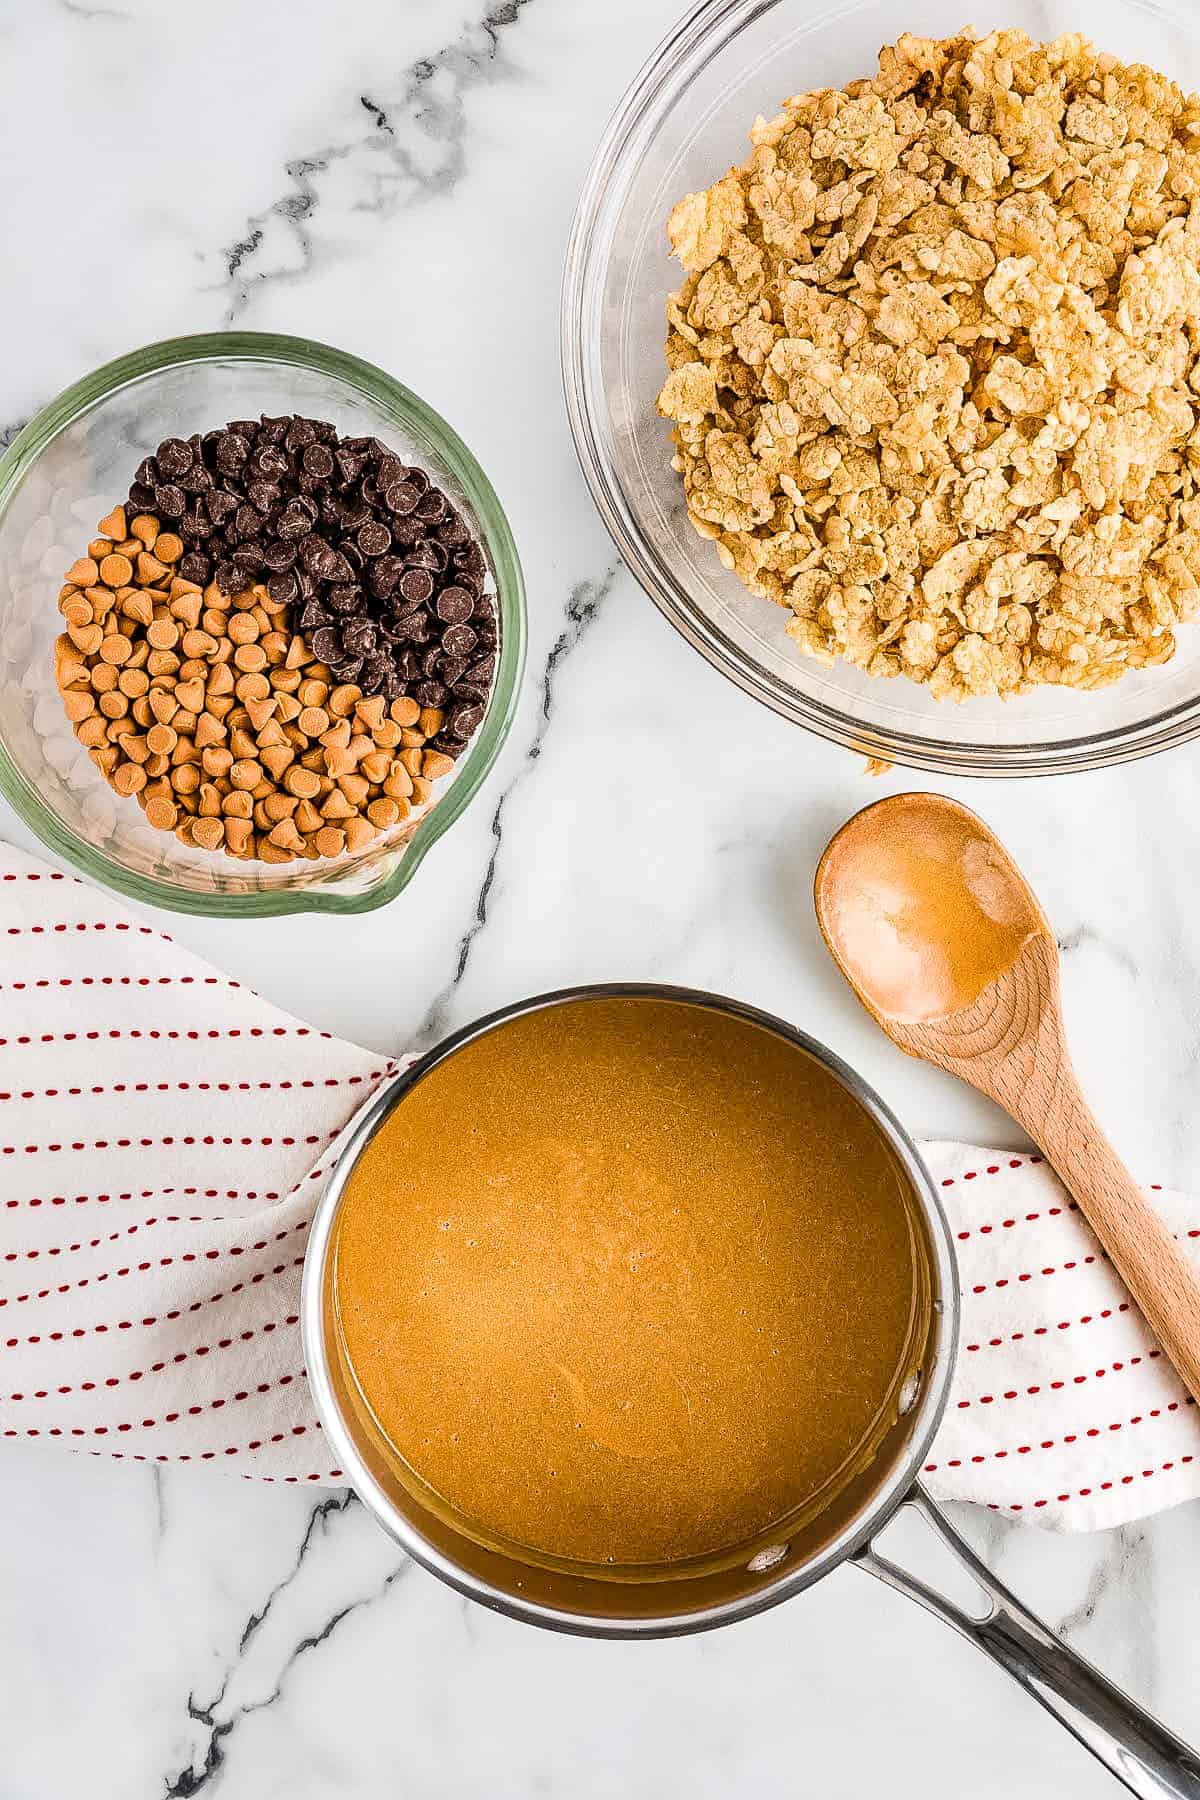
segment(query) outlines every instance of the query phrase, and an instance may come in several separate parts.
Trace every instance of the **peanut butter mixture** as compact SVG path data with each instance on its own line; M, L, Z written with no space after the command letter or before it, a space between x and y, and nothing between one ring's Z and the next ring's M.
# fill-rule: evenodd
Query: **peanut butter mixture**
M986 826L968 810L939 796L915 793L891 798L859 812L836 836L823 859L817 878L818 910L836 960L871 1009L883 1017L908 1022L941 1018L969 1007L1012 966L1026 942L1050 928L1033 894Z
M825 1070L768 1031L704 1008L648 996L577 1001L507 1022L437 1066L394 1110L353 1170L336 1225L332 1280L346 1357L380 1429L428 1501L428 1489L477 1541L508 1544L554 1560L639 1565L713 1556L827 1503L865 1462L895 1409L927 1322L922 1256L911 1202L890 1151L868 1116Z

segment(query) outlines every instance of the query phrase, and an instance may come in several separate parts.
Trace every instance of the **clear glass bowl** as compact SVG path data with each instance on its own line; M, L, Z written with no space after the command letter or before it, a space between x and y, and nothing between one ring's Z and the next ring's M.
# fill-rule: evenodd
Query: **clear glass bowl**
M244 917L307 910L358 912L380 906L406 887L430 849L462 813L496 758L511 723L525 650L524 591L515 544L495 492L470 452L448 424L411 391L369 363L324 345L277 335L233 332L175 339L140 350L96 370L38 413L0 459L0 790L40 839L87 874L139 900L185 912ZM451 775L436 783L434 801L414 826L407 820L357 854L319 863L247 864L190 847L147 825L137 803L114 794L71 732L55 682L53 643L62 626L56 602L64 571L86 547L100 518L123 498L137 465L166 436L207 430L237 417L294 413L331 420L344 435L377 435L406 460L425 467L471 523L484 549L500 626L497 673L485 718Z
M670 466L669 426L655 416L654 401L664 376L665 299L680 283L680 267L669 258L665 222L676 199L709 185L748 153L748 131L757 114L772 115L788 95L873 73L879 48L906 30L947 37L963 26L963 0L859 0L824 8L810 0L706 0L689 13L636 77L607 129L584 188L568 250L562 309L563 374L569 417L586 480L623 558L663 613L715 667L785 717L865 754L944 774L1008 776L1056 773L1108 765L1181 743L1200 733L1200 625L1183 626L1174 659L1092 695L1049 687L1010 701L939 702L907 679L871 679L842 662L829 668L801 655L785 634L786 612L747 592L687 521L680 479ZM1085 9L1044 0L991 0L979 25L1022 27L1036 40L1091 27L1102 50L1163 69L1185 88L1200 88L1200 38L1191 9L1143 0L1111 0L1092 22Z

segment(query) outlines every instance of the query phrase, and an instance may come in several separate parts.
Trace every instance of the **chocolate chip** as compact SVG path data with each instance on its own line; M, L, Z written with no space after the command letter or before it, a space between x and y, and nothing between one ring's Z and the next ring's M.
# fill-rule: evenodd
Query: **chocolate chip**
M153 488L138 482L131 484L128 497L131 511L135 514L140 513L150 513L155 505L155 494Z
M301 452L306 446L316 443L316 433L312 422L299 416L291 420L284 438L284 446L291 453Z
M342 645L347 653L355 655L366 655L375 651L377 642L377 627L368 619L355 619L347 622L342 629Z
M433 576L426 570L418 568L409 568L403 575L399 583L399 593L403 600L411 605L426 603L432 597L434 590Z
M184 440L177 438L167 438L159 445L155 455L161 479L165 481L173 481L191 468L194 460L192 447Z
M299 625L301 630L310 631L331 623L331 616L323 605L314 598L304 602L299 614Z
M303 449L302 462L305 473L316 480L326 480L332 475L334 468L334 458L327 447L318 443L314 443Z
M219 438L215 449L214 460L217 468L224 474L233 476L238 474L248 459L250 452L249 439L230 429Z
M247 498L260 514L267 515L282 496L279 485L275 482L263 480L249 482L247 489Z
M418 517L424 522L435 523L443 519L448 511L448 504L444 496L439 490L431 488L424 494L417 508Z
M447 696L447 689L437 680L426 679L417 683L413 689L413 696L421 707L440 708Z
M477 642L477 633L467 624L451 624L443 634L442 641L443 649L449 657L469 657Z
M307 536L311 531L313 520L308 510L299 499L293 499L282 509L276 522L275 528L280 538L287 540L298 540Z
M414 512L419 503L420 497L418 490L412 482L397 480L383 492L385 504L392 513L401 516Z
M234 496L221 489L217 489L208 495L204 502L205 509L214 526L221 527L237 510L238 503Z
M452 626L465 624L472 616L475 603L471 595L462 588L457 586L445 587L438 595L436 605L437 616L445 623Z
M177 566L178 573L183 579L202 586L207 584L210 578L212 566L210 557L202 551L193 550L182 556Z
M469 738L477 728L483 717L485 709L483 705L457 705L452 711L447 722L448 731L461 740Z
M214 577L219 588L227 595L233 596L245 590L250 584L250 578L245 570L232 561L222 561L217 564Z
M255 508L248 504L242 504L238 508L229 530L229 535L237 542L257 538L262 528L262 520Z
M315 631L311 640L311 647L315 656L323 661L338 657L341 650L341 641L339 633L333 627L324 627Z
M297 557L297 548L295 542L288 542L282 539L274 539L265 545L263 551L263 562L268 569L278 572L282 572L290 569Z
M213 533L213 528L198 504L186 509L180 521L180 530L189 539L199 543L208 539Z
M468 665L466 657L457 657L443 654L438 672L441 679L445 685L452 688L466 671ZM442 648L444 652L445 642L443 638Z
M156 460L153 456L147 456L139 465L133 480L138 484L152 489L161 483L161 477Z
M356 540L358 549L364 557L378 557L385 554L391 546L392 538L391 533L387 526L381 522L376 521L364 524L359 527Z
M264 563L261 545L253 541L248 541L238 545L233 554L232 560L237 567L247 570L252 576L262 570Z
M298 588L295 575L291 573L272 575L267 584L269 596L276 604L285 605L292 603L298 597Z
M273 480L288 474L289 466L286 455L276 445L269 443L256 449L251 459L251 466L255 474L261 478Z
M330 588L327 595L327 603L332 612L341 615L353 615L365 611L366 599L362 589L351 583Z
M161 517L172 520L180 518L186 509L186 496L178 486L169 483L157 486L154 491L154 505L157 512Z
M363 457L344 447L335 452L334 461L341 481L346 485L354 483L361 475L364 465Z

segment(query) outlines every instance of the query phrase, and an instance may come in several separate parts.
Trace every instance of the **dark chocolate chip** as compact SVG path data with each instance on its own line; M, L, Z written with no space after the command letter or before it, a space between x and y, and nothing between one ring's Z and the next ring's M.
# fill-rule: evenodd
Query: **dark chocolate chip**
M358 548L364 557L374 558L385 554L391 546L392 538L390 530L381 522L375 521L364 524L359 527L356 540Z
M469 657L477 642L477 635L470 625L464 624L451 624L443 634L442 641L443 648L448 657Z
M306 537L310 534L313 520L306 506L298 499L293 499L281 511L275 525L278 535L285 540L298 540Z
M414 484L410 481L398 480L384 490L383 496L385 504L392 513L401 516L414 513L420 501L420 495Z
M324 661L337 658L341 651L341 638L336 629L326 626L315 631L311 639L311 646L313 653L319 660Z
M222 526L237 510L238 502L234 496L221 489L217 489L206 496L204 503L205 509L214 526Z
M411 568L406 570L399 583L399 593L403 600L411 605L423 604L432 597L434 590L433 576L426 570L419 568Z
M297 552L296 544L282 539L274 539L266 544L263 549L263 562L268 569L278 572L289 570L296 560Z
M155 508L161 517L172 520L180 518L186 509L187 499L181 488L171 483L157 485L154 494Z
M458 585L444 588L437 596L436 605L437 617L450 626L463 625L471 618L475 603L471 595Z
M262 519L253 506L243 503L238 508L229 530L229 534L235 541L239 542L257 538L262 531Z
M326 595L326 602L332 612L341 615L354 615L364 613L366 606L366 596L361 588L352 584L332 586Z
M295 575L291 573L275 574L267 582L269 597L277 604L286 605L292 603L298 596L298 587Z
M131 486L129 492L129 502L133 513L152 513L155 503L155 494L153 488L139 482L135 482Z
M457 705L452 711L447 722L448 731L461 740L469 738L479 725L484 715L484 705Z
M445 685L452 688L466 671L468 664L466 658L443 654L438 672L440 678ZM445 642L443 639L442 649L444 652Z
M312 422L299 416L291 420L283 441L285 449L291 453L299 452L316 441L316 434Z
M327 480L334 472L334 457L324 444L314 443L303 449L302 462L305 473L318 480Z
M425 679L418 682L413 689L413 696L422 707L440 708L447 697L447 689L437 680Z
M281 496L281 489L277 483L265 480L256 480L247 484L247 498L260 514L265 515L269 513Z
M155 456L161 481L172 482L188 471L192 466L194 459L193 449L189 443L179 438L167 438L159 445Z
M232 561L222 561L217 564L214 577L220 589L227 595L235 595L245 590L250 584L250 578L245 570Z
M249 439L232 429L221 435L217 442L214 454L214 461L218 470L227 475L233 476L238 474L246 462L250 452Z
M183 579L201 586L206 585L210 578L212 566L210 557L202 551L194 550L186 553L177 564L177 572Z

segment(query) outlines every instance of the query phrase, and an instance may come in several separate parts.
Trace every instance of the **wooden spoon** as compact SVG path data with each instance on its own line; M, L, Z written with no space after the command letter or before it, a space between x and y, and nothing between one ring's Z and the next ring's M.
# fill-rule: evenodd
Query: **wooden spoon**
M961 1078L997 1102L1039 1146L1075 1200L1190 1392L1200 1401L1200 1279L1107 1140L1082 1094L1064 1042L1057 943L1045 913L1003 846L975 813L942 796L910 793L884 799L857 814L831 839L815 875L816 914L829 950L860 1000L901 1049Z

